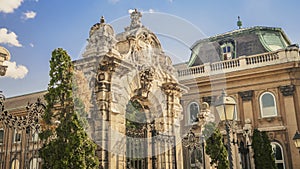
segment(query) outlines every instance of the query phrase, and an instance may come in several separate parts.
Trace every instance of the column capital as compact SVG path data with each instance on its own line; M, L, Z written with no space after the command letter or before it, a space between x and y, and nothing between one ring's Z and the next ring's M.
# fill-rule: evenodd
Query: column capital
M282 96L292 96L293 95L295 90L295 86L293 85L287 85L285 86L279 86L279 88L280 92L284 95Z
M203 98L202 96L202 101L205 102L206 102L210 105L215 102L216 98L216 96L204 96Z
M253 90L249 90L249 91L238 92L238 93L241 97L243 101L251 101L251 100L253 96L254 91Z

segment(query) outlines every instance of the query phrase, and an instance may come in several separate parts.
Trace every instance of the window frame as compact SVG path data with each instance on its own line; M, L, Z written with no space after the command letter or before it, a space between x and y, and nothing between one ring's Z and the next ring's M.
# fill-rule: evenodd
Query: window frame
M276 99L275 95L273 93L266 91L268 92L265 92L261 93L260 97L259 97L260 113L261 117L264 118L274 117L278 116L277 106ZM263 104L262 99L264 95L267 95L265 94L269 94L273 97L274 105L274 114L272 115L263 115L265 114L263 110Z
M16 158L15 158L13 159L12 159L10 167L10 169L20 169L20 160Z
M191 110L190 112L191 109L190 108L192 104L196 104L198 108L198 113L200 110L200 106L198 102L196 101L192 101L188 104L187 109L187 113L188 111L187 115L188 115L187 121L187 125L193 125L197 123L197 121L192 121L191 116Z
M279 143L275 141L273 141L272 143L271 141L272 151L274 154L274 158L276 166L278 165L276 164L283 164L283 169L286 169L285 164L285 160L284 155L283 148L280 143ZM275 152L276 154L276 149L274 151L273 146L274 144L275 148L276 148L276 144L280 149L282 158L282 160L278 160L276 159L276 155Z
M226 42L224 42L221 46L220 44L222 61L230 60L232 59L236 59L235 52L234 42L228 41ZM228 54L232 55L230 56L232 57L228 58ZM227 49L230 48L230 51ZM226 58L225 60L225 56L226 54Z
M40 167L41 158L35 157L34 157L30 159L29 165L29 169L39 169ZM32 163L37 162L34 164Z
M22 130L14 129L14 131L13 135L14 133L13 138L13 143L21 143L22 139ZM20 135L20 140L18 141L16 141L16 136L19 135Z
M4 144L4 140L5 134L4 128L0 128L0 133L2 131L3 132L2 139L2 143L0 140L0 145L3 145Z

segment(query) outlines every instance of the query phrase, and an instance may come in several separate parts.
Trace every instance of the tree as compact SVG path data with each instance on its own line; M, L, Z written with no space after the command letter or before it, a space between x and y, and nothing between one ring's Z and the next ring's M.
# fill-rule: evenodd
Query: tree
M227 157L227 151L222 141L222 136L218 128L215 127L215 124L210 122L211 123L206 124L203 133L205 137L206 141L206 151L205 149L206 154L210 156L211 160L211 165L215 164L217 167L217 169L228 169L229 167L229 163Z
M266 169L264 168L272 169L276 169L275 162L274 158L271 144L266 132L261 132L257 129L254 129L252 139L252 147L254 152L254 156L255 168L258 169Z
M43 169L62 169L66 168L87 169L98 168L98 160L95 153L96 149L96 145L87 135L78 116L84 109L83 104L79 104L80 108L74 108L74 100L78 103L78 99L73 99L74 96L72 88L74 87L72 81L74 71L72 62L70 57L65 50L58 48L53 51L50 63L50 81L48 85L48 92L45 96L46 106L45 114L43 116L43 130L40 136L45 143L39 152L43 160Z

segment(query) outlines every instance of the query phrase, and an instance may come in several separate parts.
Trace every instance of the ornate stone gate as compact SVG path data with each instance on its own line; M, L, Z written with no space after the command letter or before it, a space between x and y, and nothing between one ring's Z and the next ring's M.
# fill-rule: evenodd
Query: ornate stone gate
M82 59L75 62L77 71L82 72L89 83L90 87L92 104L89 116L90 128L91 136L100 147L99 156L102 168L132 168L136 169L153 168L182 168L182 154L180 142L180 121L182 117L182 108L179 101L182 93L182 89L174 75L174 69L170 57L165 54L162 49L159 41L155 34L143 26L140 21L141 17L141 13L136 10L131 13L131 22L130 26L126 27L124 32L115 35L113 28L108 24L106 24L103 18L91 28L87 46ZM133 115L134 119L129 119L128 112L126 114L126 106L131 101L137 101L141 107L142 113L141 118L137 118L137 114ZM134 121L135 128L131 128L127 121ZM135 148L140 148L141 151L133 153ZM130 140L136 140L131 143ZM139 136L135 135L139 132Z

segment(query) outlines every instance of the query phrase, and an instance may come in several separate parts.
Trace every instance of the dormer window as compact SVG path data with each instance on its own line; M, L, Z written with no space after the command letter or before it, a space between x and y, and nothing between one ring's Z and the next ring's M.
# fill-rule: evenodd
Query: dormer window
M236 58L235 56L235 52L234 43L233 41L228 41L226 42L222 42L220 48L221 46L221 60L228 60Z

